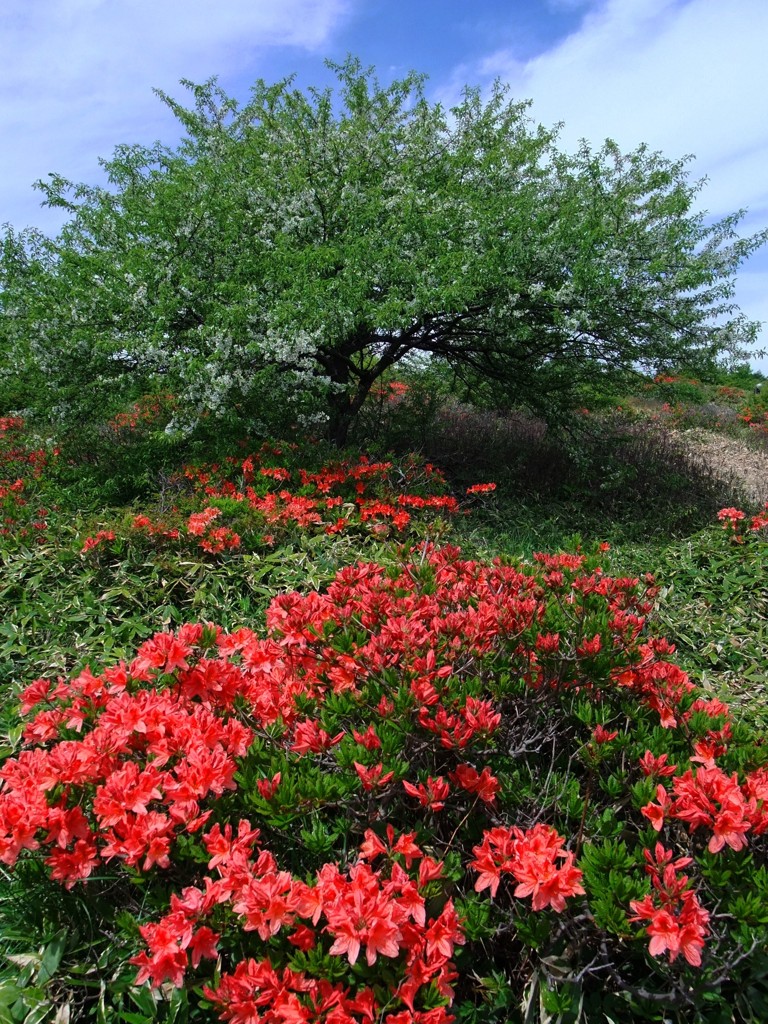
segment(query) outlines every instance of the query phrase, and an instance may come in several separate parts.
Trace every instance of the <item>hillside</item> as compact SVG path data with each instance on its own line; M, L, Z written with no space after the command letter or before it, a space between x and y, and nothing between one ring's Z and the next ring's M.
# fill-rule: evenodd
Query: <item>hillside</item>
M3 688L0 808L0 1019L11 1021L177 1022L411 1024L632 1020L764 1021L768 1001L768 510L761 419L738 410L722 430L703 422L702 405L611 409L579 412L578 432L557 434L523 413L499 414L448 401L429 409L414 382L385 390L367 414L368 447L339 451L299 436L280 442L214 431L199 439L169 439L170 396L148 396L89 431L56 439L38 434L18 416L0 417L0 684Z

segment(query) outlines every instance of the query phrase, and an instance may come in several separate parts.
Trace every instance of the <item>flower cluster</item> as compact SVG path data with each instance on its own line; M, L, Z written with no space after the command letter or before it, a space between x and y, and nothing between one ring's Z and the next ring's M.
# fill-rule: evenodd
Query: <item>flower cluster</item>
M321 527L328 533L338 533L353 524L369 524L372 532L381 534L381 527L403 531L410 525L413 509L456 513L458 506L455 498L441 493L411 493L403 488L415 485L427 492L446 488L444 478L430 463L420 464L413 458L396 467L392 462L373 462L363 456L354 461L330 462L315 473L303 468L292 471L288 467L261 464L265 458L271 461L283 450L268 446L240 461L231 459L226 467L187 467L186 476L197 484L206 499L227 498L243 503L258 514L269 529L294 525L302 528ZM294 483L294 491L284 487L278 490L264 489L267 482L279 484ZM228 475L228 469L241 478L243 486L238 486ZM344 510L344 516L334 516L334 510Z
M146 533L147 537L158 538L174 541L178 540L181 535L181 530L175 527L171 528L167 527L164 523L153 521L150 517L145 514L138 514L133 519L131 525L131 530L139 534Z
M139 969L137 980L159 986L167 981L180 986L189 967L196 968L203 957L216 959L220 934L207 923L234 917L243 931L256 933L270 948L269 959L244 959L205 992L224 1020L244 1024L250 1020L279 1021L296 1018L354 1024L384 1012L374 988L365 982L375 979L374 965L382 962L392 988L382 1021L399 1021L398 1004L408 1011L408 1020L436 1023L449 1021L446 1013L417 1009L427 992L437 992L443 1005L451 1002L456 971L451 959L456 945L464 944L462 928L452 900L443 900L441 910L428 914L426 898L443 872L443 864L424 854L410 833L396 837L391 825L386 831L386 842L370 829L366 832L357 860L343 873L336 864L325 863L310 884L281 869L269 850L255 849L260 833L245 819L236 828L216 826L202 837L214 877L206 876L201 887L190 887L171 899L171 911L161 919L140 929L148 947L131 960ZM352 968L362 959L368 970L357 974L356 991L295 968L295 952L322 951L329 957L344 958ZM383 857L384 865L375 871L371 863Z
M96 548L103 543L112 541L116 539L116 533L112 530L100 530L95 535L86 537L82 549L83 553L87 552Z
M750 518L746 534L743 527L747 524L747 516L744 511L733 507L723 508L718 513L718 518L722 523L723 529L729 532L733 540L738 543L743 543L746 536L750 535L764 538L768 537L768 500L762 510Z
M378 537L400 536L436 516L455 515L459 509L458 500L446 492L445 480L435 467L409 456L398 465L388 462L373 462L362 456L356 461L328 463L317 472L273 464L276 459L292 452L266 444L260 451L241 458L230 457L222 464L185 467L183 479L193 492L184 502L193 509L185 513L177 508L155 520L145 513L134 517L126 539L150 538L153 544L183 543L193 538L201 549L214 555L269 544L295 530L332 535L353 531ZM99 544L89 537L81 550L90 551ZM476 485L483 492L493 489L495 484Z
M107 423L107 429L118 438L125 439L140 430L157 426L166 420L176 405L175 397L169 393L154 394L144 396L132 404L126 411L115 414Z
M207 682L208 663L200 658L191 670L192 645L202 639L203 626L189 626L174 637L162 634L143 645L130 666L118 665L96 677L87 669L70 681L38 679L22 693L22 712L35 712L23 733L27 749L0 768L0 861L12 867L23 850L46 850L51 876L69 887L88 877L100 863L115 859L145 871L154 865L169 867L172 841L180 831L191 832L202 825L210 813L202 809L204 802L234 788L235 759L246 754L253 732L232 716L222 719L198 700L201 692L209 696L208 705L227 682L221 665ZM188 669L181 692L138 688L137 683Z
M474 887L479 892L489 888L492 896L496 896L502 875L511 874L518 883L513 894L518 897L532 896L533 910L541 910L549 907L558 912L564 910L566 897L585 894L581 884L582 872L574 865L574 853L565 851L563 838L551 827L539 824L525 832L516 827L509 828L497 827L485 832L482 843L474 848L475 858L469 866L479 874Z
M708 932L709 912L701 906L695 892L690 888L689 877L679 872L693 862L689 856L672 860L673 854L657 842L654 852L645 849L646 869L651 878L652 892L641 900L632 901L630 905L635 914L630 920L637 922L649 922L646 932L651 938L649 952L655 957L667 951L671 963L681 954L693 966L700 966L702 950Z
M189 535L201 538L200 543L201 548L210 553L219 553L225 550L233 550L239 548L241 541L240 536L228 527L211 527L211 523L220 516L222 510L212 505L200 512L191 514L188 519L186 528Z
M50 453L43 447L32 444L24 434L25 423L21 417L0 416L0 537L24 540L32 538L39 542L46 541L49 528L49 509L40 505L39 484L44 472L50 461ZM55 449L53 455L59 454Z
M388 403L397 403L407 396L411 390L408 384L402 381L394 380L385 383L380 382L371 389L370 395L372 399L382 400Z
M742 410L738 418L748 426L751 431L763 436L768 436L768 410L764 408L759 408L753 405L747 404Z
M758 835L768 832L768 806L765 802L765 769L760 769L747 774L744 784L740 786L736 774L729 776L719 766L700 766L694 772L690 769L672 779L672 797L662 783L657 784L656 799L643 807L641 812L659 832L667 820L684 821L692 831L701 828L711 833L707 848L712 854L721 851L726 845L735 850L740 850L747 846L747 834L751 831ZM669 766L665 773L670 775L674 766Z

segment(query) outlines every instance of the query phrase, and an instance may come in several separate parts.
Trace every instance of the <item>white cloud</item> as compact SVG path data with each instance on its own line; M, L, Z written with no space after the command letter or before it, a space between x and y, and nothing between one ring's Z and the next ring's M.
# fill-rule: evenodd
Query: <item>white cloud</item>
M31 222L47 228L58 220L39 211L40 197L30 189L33 181L54 170L76 180L93 180L98 157L109 156L117 143L167 138L174 119L150 91L155 86L178 95L178 79L185 77L200 81L220 72L231 77L247 67L257 78L259 57L268 47L289 46L316 53L326 46L331 33L347 14L351 0L220 0L215 5L208 0L4 0L0 14L0 145L7 157L0 164L0 222L9 220L19 227Z
M766 189L765 177L751 172L768 153L768 122L764 108L768 87L768 63L765 56L765 42L768 37L768 5L762 0L608 0L589 11L578 30L553 49L523 63L504 50L491 54L473 70L484 80L497 76L509 83L515 96L533 98L533 116L547 124L564 121L562 142L573 146L582 136L596 143L609 136L628 149L643 141L671 156L697 155L696 167L724 178L731 164L743 178L739 191L749 193L745 198L759 198ZM741 204L741 196L733 196L722 210Z

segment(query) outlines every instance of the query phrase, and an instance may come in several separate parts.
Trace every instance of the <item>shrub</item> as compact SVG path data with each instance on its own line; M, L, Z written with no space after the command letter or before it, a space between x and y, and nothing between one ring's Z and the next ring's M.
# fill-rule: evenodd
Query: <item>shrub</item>
M85 538L82 553L137 544L155 550L165 548L201 550L213 556L270 547L302 535L404 537L460 510L458 500L447 492L446 480L437 468L412 455L398 461L373 461L365 456L320 463L314 471L298 462L296 445L275 445L266 441L259 450L248 455L226 456L221 463L187 466L168 480L168 488L153 514L139 513ZM174 503L167 508L168 491L173 495Z
M48 532L51 510L43 505L46 499L41 486L41 478L50 464L59 454L58 449L27 433L22 417L8 417L0 416L0 535L5 544L19 540L32 544L44 541Z
M635 551L629 559L630 564L653 557L661 598L661 614L666 635L677 644L680 663L695 674L707 688L738 705L765 729L768 724L768 545L761 538L765 513L743 514L743 518L729 519L726 509L720 511L720 524L695 533L684 542L653 553Z
M98 1019L130 1019L129 998L147 1014L235 1021L421 1022L530 1020L551 1018L708 1020L732 1011L745 1021L765 1017L768 917L768 749L721 702L700 694L647 623L656 596L654 580L611 576L604 568L609 552L539 554L531 564L465 561L457 549L426 544L398 564L359 563L341 570L326 590L277 595L268 608L263 631L190 624L145 640L131 660L67 679L34 681L21 694L22 747L0 770L0 860L21 875L39 865L95 913L120 962L97 950L114 972ZM77 988L73 975L57 997L82 1015L95 1009L99 997ZM749 532L744 545L765 545L763 525Z

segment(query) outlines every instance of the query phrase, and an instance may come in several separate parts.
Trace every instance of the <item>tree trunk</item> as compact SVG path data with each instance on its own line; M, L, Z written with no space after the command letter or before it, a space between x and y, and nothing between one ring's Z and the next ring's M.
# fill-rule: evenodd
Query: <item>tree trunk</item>
M387 339L372 335L367 331L361 331L346 345L346 351L326 352L318 359L337 389L330 394L328 406L329 412L328 434L329 440L338 447L343 447L347 442L349 431L372 386L382 373L400 358L407 349L397 341L390 341L383 355L369 368L356 367L351 360L353 353L361 353L374 342L382 343Z
M320 360L332 383L333 387L328 400L328 408L329 418L327 431L329 440L338 447L343 447L346 443L353 416L349 391L350 383L350 364L347 356L337 352L324 353L324 357Z
M345 446L353 418L355 414L350 403L348 394L342 393L330 397L329 410L328 435L330 441L337 447L341 448Z

